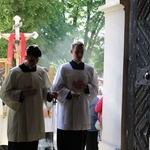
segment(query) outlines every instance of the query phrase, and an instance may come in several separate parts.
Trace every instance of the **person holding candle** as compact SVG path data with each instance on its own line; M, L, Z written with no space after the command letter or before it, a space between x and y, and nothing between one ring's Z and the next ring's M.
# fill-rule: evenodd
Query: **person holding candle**
M97 76L93 67L83 62L82 61L83 56L84 52L84 45L82 42L78 41L74 43L73 43L70 51L73 57L73 60L64 64L62 64L58 70L53 83L52 90L58 93L57 106L58 104L57 111L58 116L57 121L57 144L58 150L84 150L86 140L87 130L90 129L90 123L89 102L92 100L97 96L98 90Z
M47 74L42 67L38 66L37 64L42 54L40 48L35 45L30 45L26 50L26 60L22 64L11 69L5 79L1 88L0 95L1 98L9 108L8 121L8 130L7 128L8 136L8 150L37 150L38 144L38 140L45 137L44 121L43 114L43 100L47 104L57 97L57 94L51 92L50 87L51 85Z

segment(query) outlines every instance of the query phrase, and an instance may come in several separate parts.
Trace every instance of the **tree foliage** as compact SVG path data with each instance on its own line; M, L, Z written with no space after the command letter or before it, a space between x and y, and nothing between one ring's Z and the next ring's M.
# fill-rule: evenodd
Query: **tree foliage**
M78 36L77 34L78 39L83 39L85 46L85 50L86 50L84 58L85 62L88 62L92 64L96 67L97 71L102 71L103 69L103 53L104 49L103 48L104 38L103 34L104 28L104 18L103 13L98 11L98 7L103 4L104 4L104 1L82 0L73 0L75 1L64 0L65 7L66 5L67 7L67 13L69 14L68 18L66 18L69 23L76 27L76 28L78 31ZM96 61L96 65L95 63Z
M71 47L71 43L76 40L80 40L84 41L85 47L85 52L84 61L89 63L93 65L96 69L99 72L103 71L103 61L104 47L103 49L104 37L103 33L104 31L104 18L103 13L98 11L98 7L103 4L104 4L104 0L97 1L95 0L39 0L41 1L35 0L1 0L0 3L1 12L0 13L0 33L10 33L15 31L12 31L12 25L14 24L13 17L18 14L22 19L23 26L21 28L21 32L26 33L30 33L34 31L38 32L39 36L36 40L32 39L28 40L27 45L34 43L39 45L43 51L43 59L40 60L40 64L46 67L52 64L57 67L62 63L70 60L71 58L69 51ZM0 57L6 57L7 41L1 38L0 43Z
M57 6L58 3L54 3L54 0L39 0L41 1L35 0L1 0L0 3L0 9L1 7L0 16L0 33L11 33L15 31L12 31L12 27L14 24L13 16L19 15L21 17L23 25L21 28L21 32L26 33L32 33L33 31L37 31L39 35L39 38L41 35L41 30L40 25L41 23L43 27L47 27L50 22L52 23L50 19L49 21L49 16L54 16L52 17L57 18L57 16L55 16L55 14ZM0 56L6 56L6 53L3 53L3 51L6 51L7 47L2 44L0 46L1 51ZM34 41L32 40L30 40L29 44Z

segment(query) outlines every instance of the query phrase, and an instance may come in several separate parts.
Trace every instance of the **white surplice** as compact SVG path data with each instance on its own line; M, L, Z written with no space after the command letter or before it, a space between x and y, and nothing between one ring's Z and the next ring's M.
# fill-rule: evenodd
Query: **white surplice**
M64 64L59 68L54 80L52 88L52 90L59 93L58 98L58 103L57 112L58 116L57 120L57 127L58 129L67 130L86 130L90 128L90 123L89 106L89 102L95 98L97 96L98 90L97 76L95 72L93 67L92 67L85 63L84 70L77 70L73 69L69 62ZM85 94L84 90L78 91L72 86L73 82L74 81L82 81L88 84L89 92L89 94ZM81 93L78 99L73 97L71 100L66 99L67 96L70 91Z
M56 114L55 110L55 106L54 104L51 108L50 110L49 108L50 116L48 117L44 117L45 128L45 132L54 132L55 128L55 123L56 125L55 118L56 118L55 114ZM44 102L43 107L43 109L47 109L47 107Z
M47 94L49 91L50 93L50 88L51 84L46 72L44 71L42 67L38 66L35 72L24 72L19 68L21 67L16 67L10 70L10 71L4 82L0 92L0 96L9 108L8 123L8 140L14 142L20 142L24 141L26 142L30 141L34 141L45 137L44 120L43 115L43 101L46 100ZM37 93L33 96L25 96L23 102L19 102L20 98L21 90L26 87L30 87L29 86L37 89Z

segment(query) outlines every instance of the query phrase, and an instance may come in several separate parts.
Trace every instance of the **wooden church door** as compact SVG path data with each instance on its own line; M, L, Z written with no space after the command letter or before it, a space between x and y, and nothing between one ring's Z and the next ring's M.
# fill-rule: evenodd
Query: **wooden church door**
M128 82L127 115L127 128L126 132L127 144L127 150L147 150L149 149L150 127L150 0L130 0L130 9L129 42L129 57L128 78Z

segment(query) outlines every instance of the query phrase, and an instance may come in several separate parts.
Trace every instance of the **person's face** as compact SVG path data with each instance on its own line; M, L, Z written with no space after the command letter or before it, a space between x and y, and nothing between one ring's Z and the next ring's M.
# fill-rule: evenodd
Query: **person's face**
M72 56L73 54L73 59L76 61L81 61L83 57L84 51L84 47L82 46L75 45L77 46L73 47L75 48L71 50Z
M98 84L99 86L103 86L103 82L100 80L98 80Z
M29 67L33 67L38 63L39 59L39 57L35 57L31 55L28 55L27 58L27 63Z

